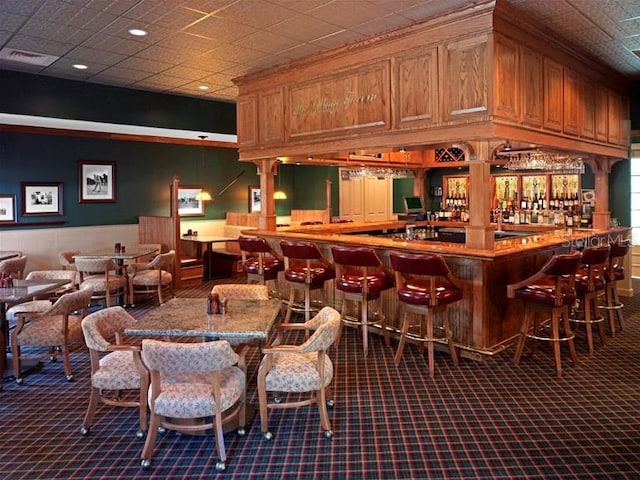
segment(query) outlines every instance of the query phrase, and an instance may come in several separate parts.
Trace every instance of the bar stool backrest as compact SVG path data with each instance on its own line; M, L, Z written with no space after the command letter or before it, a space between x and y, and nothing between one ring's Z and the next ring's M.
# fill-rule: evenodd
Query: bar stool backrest
M382 261L373 249L364 247L350 248L338 247L334 246L331 248L333 257L336 264L361 267L379 267L382 265Z
M391 251L390 258L393 269L404 274L415 275L420 275L441 276L446 277L450 274L450 270L447 265L443 257L439 255L427 254L402 254Z
M609 262L607 272L609 281L615 281L624 278L624 258L628 253L631 243L629 239L622 240L610 243Z
M272 251L271 247L269 245L265 239L260 237L246 237L240 236L238 240L241 250L252 253L268 253Z
M280 246L284 257L296 259L300 259L319 260L323 258L322 254L316 245L311 242L299 242L295 243L287 241L281 241Z
M543 266L541 270L544 274L555 277L564 276L570 276L570 283L573 284L573 277L580 265L582 253L578 251L568 254L559 254L554 256Z
M594 266L606 264L608 260L610 251L610 246L607 244L603 245L585 248L582 252L582 256L581 263L583 265Z

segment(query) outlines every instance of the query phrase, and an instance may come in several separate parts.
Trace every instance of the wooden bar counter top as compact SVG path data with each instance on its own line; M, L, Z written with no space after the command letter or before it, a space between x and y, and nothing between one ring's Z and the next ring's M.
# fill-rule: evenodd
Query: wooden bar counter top
M302 240L315 242L326 257L331 259L331 245L371 247L375 249L386 265L390 268L389 252L394 251L417 253L435 253L443 255L452 272L465 283L464 299L451 307L450 316L454 340L461 356L477 360L485 360L509 347L516 338L524 309L519 301L506 299L507 285L518 282L539 270L548 259L555 254L628 237L630 229L623 227L604 230L559 228L548 225L507 225L497 233L493 249L468 248L464 243L464 222L409 222L396 220L383 222L356 222L281 228L275 230L253 230L245 234L263 236L278 252L280 240ZM383 294L383 309L388 324L398 334L400 323L400 307L394 288ZM325 296L340 310L342 300L332 284L326 287ZM279 288L286 295L286 281L279 281ZM457 236L459 243L447 241L447 235ZM438 237L433 236L433 227L439 227ZM406 239L408 224L410 228L409 235L416 239Z

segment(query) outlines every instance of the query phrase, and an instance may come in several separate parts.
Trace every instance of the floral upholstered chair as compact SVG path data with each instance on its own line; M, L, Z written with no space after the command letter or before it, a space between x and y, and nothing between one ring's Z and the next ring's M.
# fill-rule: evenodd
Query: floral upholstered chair
M17 322L11 337L11 346L13 357L14 376L18 385L23 383L21 372L21 360L28 358L39 358L49 356L53 361L60 353L63 357L65 374L68 381L72 381L73 377L70 363L69 352L70 345L82 342L83 337L81 327L81 321L88 312L92 291L91 286L85 286L79 290L62 295L49 309L40 313L28 312L16 314ZM50 347L48 353L38 355L32 354L23 356L20 349L25 346ZM59 354L57 347L61 350Z
M11 326L17 321L17 313L35 313L47 311L59 296L75 289L75 281L76 273L72 271L58 270L41 270L37 271L32 271L28 273L26 279L44 281L50 280L55 281L67 281L55 291L43 297L38 297L26 302L21 303L13 306L6 311L6 318Z
M123 296L126 305L127 289L128 282L126 276L118 273L121 269L112 258L76 258L76 268L80 276L80 287L90 285L93 289L92 300L100 300L104 299L107 307L111 306L111 299L119 295Z
M0 273L3 273L15 279L20 279L24 278L24 272L26 265L27 260L27 256L22 256L9 258L4 260L0 261Z
M146 264L133 264L128 267L129 271L129 300L131 305L135 306L135 293L157 293L159 304L164 303L163 296L163 289L167 288L172 296L173 294L173 274L176 254L174 250L165 253L156 255L153 260Z
M216 470L221 471L226 469L226 454L223 433L223 424L238 419L238 434L242 436L245 432L246 417L245 408L246 386L246 369L244 358L248 347L244 348L240 355L234 352L229 343L225 340L197 343L177 343L146 339L142 343L142 360L150 372L151 392L149 396L149 404L151 413L149 430L142 454L141 466L147 469L151 464L158 429L162 428L190 433L214 431L219 460L216 464ZM195 423L186 425L185 419L200 419Z
M88 409L85 415L81 431L84 436L89 433L99 402L111 406L139 408L139 429L136 435L142 439L147 428L148 409L147 405L148 383L148 372L142 364L140 356L141 346L123 344L123 333L125 329L135 324L136 320L120 306L114 306L91 313L83 319L81 324L86 344L89 350L91 363L91 391ZM139 390L139 398L135 400L121 397L121 392L125 390Z
M256 300L269 300L269 291L267 286L256 284L221 284L213 286L211 293L217 293L222 298L233 299Z
M279 332L273 345L262 350L264 355L258 370L258 390L262 433L268 440L274 437L268 429L268 409L292 408L317 403L319 410L322 428L327 439L333 436L326 406L333 405L332 395L329 387L334 375L333 364L326 351L335 343L340 325L340 313L331 307L324 307L311 319L304 323L283 323L278 325ZM282 331L291 329L315 331L302 345L281 345ZM305 400L293 399L289 402L276 401L275 403L268 403L267 392L288 393L311 393L310 397Z

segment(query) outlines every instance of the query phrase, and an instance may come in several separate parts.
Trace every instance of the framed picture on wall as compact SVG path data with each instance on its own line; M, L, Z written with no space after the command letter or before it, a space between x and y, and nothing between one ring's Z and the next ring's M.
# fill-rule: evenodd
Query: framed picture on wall
M0 194L0 223L16 223L16 199L15 195L11 194Z
M199 194L203 191L203 186L187 185L180 185L178 189L178 213L180 217L195 216L205 216L204 204L205 202L199 198Z
M45 216L63 215L63 188L61 182L22 182L22 191L23 195L22 208L22 216L35 216L38 215Z
M249 194L249 213L257 212L261 212L261 189L256 186L248 186Z
M116 166L115 162L79 161L79 203L103 203L116 202Z

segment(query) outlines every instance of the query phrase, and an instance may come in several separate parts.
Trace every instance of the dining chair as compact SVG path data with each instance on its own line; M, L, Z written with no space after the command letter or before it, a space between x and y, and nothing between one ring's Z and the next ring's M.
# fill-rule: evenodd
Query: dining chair
M104 300L107 307L111 306L111 299L115 296L123 296L123 304L126 304L128 282L126 276L117 274L119 267L112 258L76 258L76 268L80 276L80 287L90 285L93 290L92 300Z
M68 270L77 272L74 256L80 254L81 252L77 250L67 250L59 253L59 261L60 267L64 270ZM76 274L76 281L75 283L79 285L80 281L80 277L79 274Z
M150 425L141 457L141 466L145 469L150 467L159 428L188 433L205 433L213 430L219 459L216 463L216 471L226 470L226 453L223 433L223 424L238 420L238 435L245 436L246 414L245 409L246 387L246 367L244 358L249 347L244 347L238 355L226 340L193 343L181 342L167 342L145 338L142 342L142 359L150 374ZM186 423L188 419L198 419L192 423Z
M27 257L26 255L22 255L23 256L9 258L4 260L0 261L0 274L4 273L5 274L15 279L24 279L24 271L26 267Z
M262 349L264 355L259 366L257 380L262 433L266 439L272 439L273 435L268 428L268 411L274 409L285 409L317 404L319 411L321 424L325 437L329 438L333 435L326 405L333 406L333 396L329 386L334 376L334 366L326 351L335 343L341 323L341 314L331 307L323 307L312 319L303 323L278 323L276 337L272 345ZM313 331L309 338L300 345L288 345L282 344L285 332L294 330ZM268 392L277 393L277 400L271 403L268 402ZM280 396L283 393L291 394L292 398L284 402ZM298 394L309 393L308 398L301 400Z
M148 421L148 411L147 400L149 379L147 371L141 361L141 345L124 344L123 331L138 321L119 306L112 306L87 315L81 322L85 343L89 350L91 366L91 392L88 406L81 429L83 435L89 434L99 404L118 407L134 407L139 409L139 428L137 438L143 438L147 429ZM122 391L139 391L138 398L134 400L129 396L122 396Z
M151 261L146 264L137 263L128 266L129 298L129 302L131 306L135 306L135 294L157 294L160 305L164 303L163 294L163 289L168 289L170 294L174 296L173 287L173 273L175 270L175 260L176 254L174 250L165 253L156 255Z
M32 271L27 274L26 280L50 281L65 281L67 282L54 291L43 296L35 296L32 300L14 305L6 311L6 319L11 325L17 320L17 313L34 313L43 312L49 309L58 298L65 293L75 290L76 271L54 270L40 270L38 271Z
M87 315L92 293L92 287L88 284L79 290L64 294L46 311L39 313L33 313L25 312L16 314L17 322L11 336L11 347L13 358L13 364L14 376L18 385L23 383L21 368L21 360L29 358L38 358L49 357L54 362L58 355L63 356L65 374L68 381L73 381L73 376L70 362L69 351L70 346L75 343L81 343L83 338L80 321ZM26 346L41 347L49 347L48 353L22 355L22 348Z

